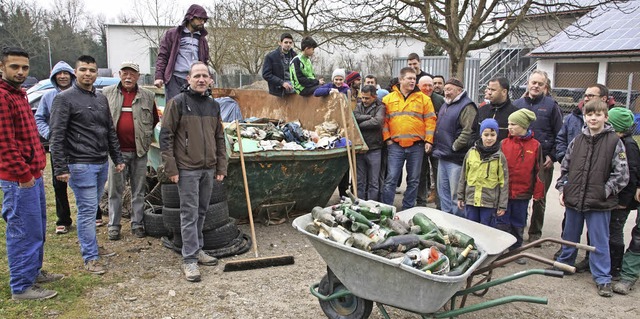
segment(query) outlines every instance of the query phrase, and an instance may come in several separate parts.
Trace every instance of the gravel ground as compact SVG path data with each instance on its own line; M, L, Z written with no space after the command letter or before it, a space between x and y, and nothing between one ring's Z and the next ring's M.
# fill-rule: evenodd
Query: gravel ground
M100 228L101 243L118 253L115 257L108 257L109 272L104 275L123 279L119 283L101 287L90 292L88 298L101 301L87 309L87 317L100 318L319 318L325 318L316 298L309 293L309 285L318 281L326 272L326 265L304 236L292 228L290 222L276 226L257 225L257 238L261 256L294 255L296 265L237 272L222 272L225 261L255 257L250 252L238 257L222 259L219 266L212 267L200 266L202 281L198 283L186 282L180 270L181 256L161 246L160 239L151 238L139 239L129 234L127 228L123 229L124 238L116 242L107 242L105 228ZM589 272L566 277L562 279L536 276L529 277L491 288L484 297L469 297L468 305L512 295L526 295L549 298L548 305L514 303L464 315L460 318L640 318L639 291L635 290L628 296L616 295L612 298L599 298ZM557 193L553 190L549 191L548 213L544 231L545 236L558 237L563 211L557 203ZM529 262L525 267L513 263L495 271L494 278L505 276L526 269L547 267L536 262ZM550 258L558 247L554 244L545 244L541 247L528 251ZM413 314L389 307L391 318L417 318ZM370 318L384 318L375 307ZM243 232L249 233L248 225L241 225ZM627 223L627 237L630 232L631 223ZM402 199L400 194L396 199L398 205ZM628 220L635 220L633 212ZM330 203L337 201L336 195ZM359 270L354 264L354 272Z

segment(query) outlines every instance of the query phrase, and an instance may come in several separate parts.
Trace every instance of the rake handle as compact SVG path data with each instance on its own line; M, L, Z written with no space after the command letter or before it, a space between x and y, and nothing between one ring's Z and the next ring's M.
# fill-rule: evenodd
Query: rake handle
M250 197L246 170L243 150L242 145L241 131L240 130L239 122L236 118L235 122L239 148L241 168L243 179L246 200L247 204L251 234L252 242L252 248L257 259L259 257L256 238L255 233L255 228L253 218L251 202Z

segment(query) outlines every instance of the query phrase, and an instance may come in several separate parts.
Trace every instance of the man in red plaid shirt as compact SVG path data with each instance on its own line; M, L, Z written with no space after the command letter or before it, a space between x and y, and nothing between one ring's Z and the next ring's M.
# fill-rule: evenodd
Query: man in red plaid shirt
M9 267L12 300L36 300L52 298L58 295L56 291L40 288L38 284L62 279L62 275L51 274L41 271L43 260L46 223L46 205L42 173L46 163L44 150L40 142L34 118L26 94L21 87L29 72L29 54L20 48L4 48L0 57L0 69L2 73L0 84L0 186L3 192L2 216L6 223L6 244Z

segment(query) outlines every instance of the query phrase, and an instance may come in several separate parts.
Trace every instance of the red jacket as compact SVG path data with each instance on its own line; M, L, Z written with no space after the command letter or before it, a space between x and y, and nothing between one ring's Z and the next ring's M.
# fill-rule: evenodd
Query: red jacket
M544 185L541 178L540 173L543 162L542 148L539 142L533 138L533 131L529 134L522 137L509 135L508 138L503 140L501 145L502 151L507 159L509 178L509 199L529 199L533 196L534 199L540 199L544 197Z
M34 178L42 177L42 171L45 167L46 163L45 153L40 141L34 117L25 92L10 85L4 81L0 80L0 179L9 181L25 183Z

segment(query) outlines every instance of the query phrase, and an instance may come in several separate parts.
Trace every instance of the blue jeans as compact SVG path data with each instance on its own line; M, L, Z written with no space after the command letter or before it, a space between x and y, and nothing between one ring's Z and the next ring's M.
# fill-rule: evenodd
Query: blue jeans
M363 199L377 201L379 200L379 184L382 150L378 149L376 150L371 150L364 154L358 154L356 158L357 162L357 182L358 196Z
M497 217L496 224L496 228L500 229L511 234L516 238L516 242L510 248L511 251L522 246L524 229L526 225L528 214L529 199L509 199L508 202L507 208L504 215Z
M567 207L565 212L566 218L565 228L562 237L565 240L578 243L582 234L583 226L586 221L590 244L596 248L595 252L590 252L589 259L590 270L593 278L596 284L603 284L612 282L610 272L611 264L609 246L609 233L610 211L591 211L583 212ZM576 248L562 245L562 253L556 261L571 265L574 265L576 257Z
M131 229L143 228L144 207L147 170L147 154L139 158L135 152L122 152L125 165L125 170L119 173L115 171L115 165L110 161L108 174L109 186L109 199L108 203L109 207L109 219L108 230L121 230L121 221L123 202L123 194L125 187L125 182L128 177L131 189Z
M437 189L442 211L464 217L464 211L459 210L457 206L457 193L458 183L460 178L462 165L440 159L438 162Z
M402 203L402 210L408 209L414 207L416 203L417 193L418 186L424 151L424 142L415 142L412 146L404 148L396 143L387 146L388 157L387 170L387 174L384 187L382 202L393 206L396 186L402 174L403 167L406 160L407 179L406 177L407 184Z
M184 263L190 263L197 262L197 256L204 244L202 230L212 191L215 175L215 169L193 170L189 170L179 169L179 175L178 188L180 200L180 204L181 234L183 243L182 250L182 254Z
M489 226L493 227L495 224L495 219L497 208L478 207L469 205L464 205L465 210L466 218L473 221Z
M0 180L0 185L4 195L2 206L2 216L6 223L6 246L10 277L10 285L12 294L20 294L33 285L42 267L46 226L46 205L43 178L37 178L33 187L27 188L20 188L18 182Z
M99 200L103 192L108 173L108 162L101 164L69 164L70 178L68 183L75 195L78 214L77 219L77 231L82 257L85 263L89 261L99 259L95 219Z

